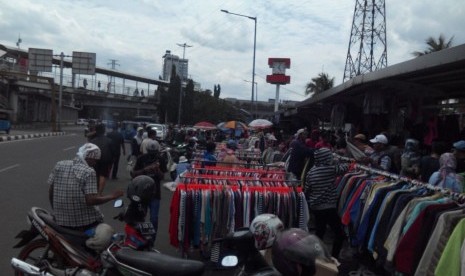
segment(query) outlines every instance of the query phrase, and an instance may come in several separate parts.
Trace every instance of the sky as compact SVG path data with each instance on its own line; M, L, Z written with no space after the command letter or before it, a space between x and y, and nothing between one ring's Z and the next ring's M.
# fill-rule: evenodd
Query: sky
M22 49L35 48L53 49L54 54L64 53L71 55L73 51L96 52L97 66L111 68L110 60L117 60L117 71L153 78L162 75L163 56L168 49L173 55L183 56L183 48L177 45L185 43L193 47L185 48L185 58L189 60L189 77L200 84L202 88L213 90L215 84L221 84L221 98L251 99L251 89L253 57L254 20L221 12L221 8L235 13L257 18L255 76L258 100L265 101L275 98L276 85L266 83L266 75L272 74L267 62L269 57L291 58L291 67L285 71L291 78L291 83L280 87L280 100L306 100L305 91L306 84L323 72L334 78L335 87L342 83L355 4L355 0L282 0L179 0L175 1L161 0L0 0L0 44L14 47L20 35ZM453 45L465 44L465 3L461 0L388 0L386 4L387 54L388 66L414 58L412 52L426 49L425 40L431 36L437 38L441 33L448 39L454 36Z

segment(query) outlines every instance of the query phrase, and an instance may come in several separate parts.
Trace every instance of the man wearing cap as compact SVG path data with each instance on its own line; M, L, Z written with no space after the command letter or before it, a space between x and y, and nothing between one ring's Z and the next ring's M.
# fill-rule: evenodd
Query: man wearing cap
M457 174L465 173L465 142L464 140L460 140L454 143L453 144L453 152L457 162L457 165L456 170Z
M390 171L392 164L392 160L388 152L388 141L387 137L383 134L379 134L369 141L373 144L373 152L366 161L375 169L380 169L386 171Z
M118 198L124 194L122 190L118 190L108 195L102 195L98 193L97 180L96 173L94 168L101 156L101 151L95 144L87 143L80 147L76 157L72 160L66 160L57 162L48 179L49 189L49 200L52 206L55 221L61 226L75 230L82 231L92 228L96 226L103 221L103 215L96 206Z
M307 135L306 129L302 128L297 131L295 135L295 139L290 143L291 152L289 160L288 171L293 174L294 178L300 180L302 172L305 166L306 158L313 158L314 149L308 148L305 143L305 139Z

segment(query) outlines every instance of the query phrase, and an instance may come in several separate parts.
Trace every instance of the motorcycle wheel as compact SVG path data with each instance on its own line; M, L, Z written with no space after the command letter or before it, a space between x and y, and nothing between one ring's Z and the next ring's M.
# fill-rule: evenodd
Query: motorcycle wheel
M60 256L50 248L48 242L44 239L37 239L32 241L24 247L20 252L17 258L23 261L36 266L40 266L40 262L46 260L54 267L61 268L65 267L62 258L58 257ZM26 276L21 272L15 271L15 276Z

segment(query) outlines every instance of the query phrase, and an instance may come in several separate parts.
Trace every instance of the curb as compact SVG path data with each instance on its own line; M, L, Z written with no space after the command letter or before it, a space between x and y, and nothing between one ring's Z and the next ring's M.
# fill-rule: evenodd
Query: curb
M65 132L50 132L46 133L40 133L30 134L16 135L12 135L4 136L0 137L0 142L9 141L19 140L24 139L37 138L53 136L60 136L65 135Z

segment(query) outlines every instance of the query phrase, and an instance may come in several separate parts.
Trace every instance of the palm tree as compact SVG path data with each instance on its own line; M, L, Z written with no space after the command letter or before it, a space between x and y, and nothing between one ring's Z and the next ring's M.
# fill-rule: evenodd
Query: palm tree
M443 34L440 34L438 40L434 40L436 39L432 37L430 37L425 41L428 46L428 49L422 52L420 51L416 51L412 53L413 55L417 57L434 52L449 48L452 46L452 41L453 43L454 36L449 39L450 40L446 42L446 40Z
M312 95L312 96L318 94L331 88L334 86L334 77L332 78L331 79L327 73L320 73L319 72L318 77L312 78L310 82L306 85L305 95L313 94Z

